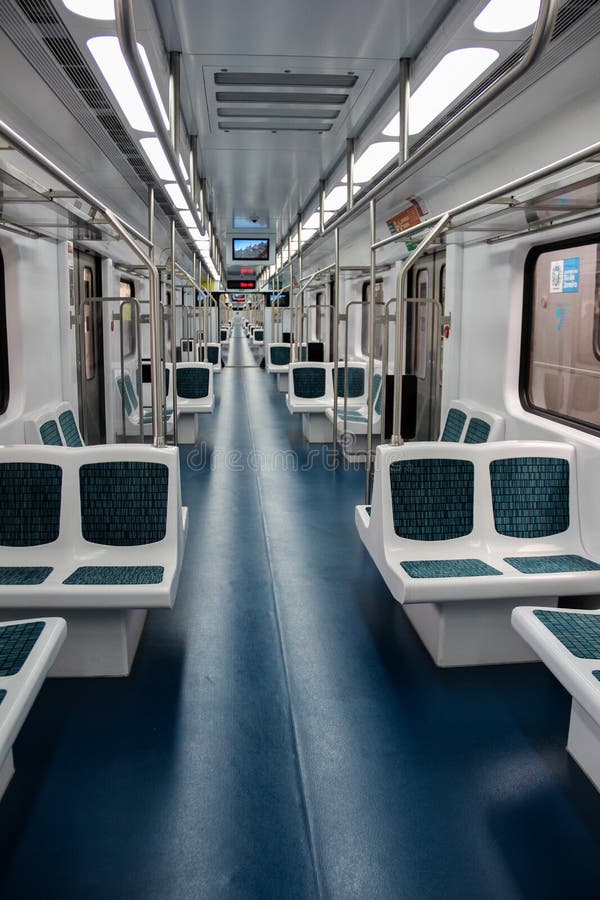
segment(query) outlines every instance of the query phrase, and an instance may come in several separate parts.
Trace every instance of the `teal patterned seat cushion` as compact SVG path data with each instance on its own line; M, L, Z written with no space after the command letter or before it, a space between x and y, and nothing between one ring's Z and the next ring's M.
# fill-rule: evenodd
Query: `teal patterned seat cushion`
M326 392L326 370L322 368L312 367L293 369L294 392L297 397L305 399L315 399L323 397Z
M441 441L446 442L459 442L466 419L466 414L460 410L451 407L448 412L444 429L441 437Z
M598 670L594 670L592 673L593 676L599 681L600 681L600 671Z
M78 427L73 414L71 410L64 410L59 416L59 421L65 440L66 445L70 447L79 447L83 446Z
M0 585L5 586L23 586L38 585L44 582L48 575L53 571L52 567L7 566L2 566L0 569Z
M27 622L19 624L0 626L0 676L10 676L18 673L26 661L38 638L45 626L45 622Z
M540 538L566 531L569 526L569 463L567 459L542 457L519 457L495 460L490 463L490 470L493 510L496 530L503 535L520 538Z
M0 463L0 545L16 547L37 546L55 541L59 537L61 505L62 470L59 466L42 463Z
M81 524L83 538L92 543L116 546L133 546L154 543L163 539L166 533L169 468L163 464L132 461L97 463L80 466Z
M600 570L600 565L586 558L572 554L563 555L518 557L509 557L504 560L523 574L546 574Z
M432 541L447 540L464 536L473 530L474 465L468 460L436 459L415 459L393 462L390 466L390 482L395 533L402 538L421 541Z
M469 444L475 444L487 442L490 432L490 425L484 421L476 417L472 417L469 422L466 433L464 443Z
M164 572L164 566L84 566L74 571L63 583L67 585L144 585L162 583Z
M501 572L479 559L449 559L443 560L406 561L400 564L412 578L445 578L493 576L502 576Z
M282 365L288 365L290 361L290 347L270 347L270 356L271 364L279 366Z
M591 614L544 610L534 610L534 614L575 657L589 659L600 659L600 617Z
M350 366L347 370L348 372L348 390L347 394L348 398L355 398L360 397L364 394L365 373L363 368ZM338 397L343 398L345 394L346 368L340 367L338 371Z
M206 349L207 361L213 365L217 365L219 360L219 347L209 346ZM204 345L200 345L199 352L200 361L204 361Z
M41 438L44 445L55 446L63 446L63 442L56 421L52 419L45 422L39 428Z
M178 396L184 399L200 399L208 396L210 375L208 369L204 368L178 367L176 375L177 391Z

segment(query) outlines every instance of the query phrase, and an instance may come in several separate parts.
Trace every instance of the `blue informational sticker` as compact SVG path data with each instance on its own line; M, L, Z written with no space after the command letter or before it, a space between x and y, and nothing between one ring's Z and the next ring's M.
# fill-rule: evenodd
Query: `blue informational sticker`
M579 291L580 269L580 259L576 256L575 258L564 259L563 272L563 278L562 291L566 293L574 293Z

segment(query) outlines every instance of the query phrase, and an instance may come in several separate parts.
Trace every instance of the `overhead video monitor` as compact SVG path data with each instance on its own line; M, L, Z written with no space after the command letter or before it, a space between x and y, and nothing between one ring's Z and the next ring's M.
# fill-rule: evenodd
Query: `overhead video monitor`
M268 261L270 253L270 238L232 238L232 259L242 261Z

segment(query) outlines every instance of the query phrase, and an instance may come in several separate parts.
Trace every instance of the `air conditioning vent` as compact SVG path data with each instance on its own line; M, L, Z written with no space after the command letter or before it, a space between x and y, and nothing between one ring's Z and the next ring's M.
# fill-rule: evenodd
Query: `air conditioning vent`
M99 82L51 3L45 0L0 0L0 26L66 108L76 116L81 126L141 198L146 199L146 189L155 179L141 151L124 126ZM154 191L157 204L168 216L173 213L167 196L157 184ZM185 228L177 225L178 232L187 238Z
M212 116L220 131L287 131L320 134L331 130L334 124L338 123L342 109L347 112L364 84L368 73L314 72L288 72L230 71L214 71L214 104L212 108ZM238 88L230 90L218 90L219 87Z
M344 75L338 74L285 73L217 72L215 76L215 85L238 85L263 87L274 86L296 87L345 88L349 89L353 88L358 80L358 76L351 74Z

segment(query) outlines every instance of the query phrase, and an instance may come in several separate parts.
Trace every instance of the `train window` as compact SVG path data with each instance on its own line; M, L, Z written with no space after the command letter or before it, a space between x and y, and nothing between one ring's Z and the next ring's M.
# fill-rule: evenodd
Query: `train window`
M524 407L540 414L586 430L600 430L600 234L572 241L538 247L530 251L526 261L520 382L521 398Z
M368 355L369 341L368 327L369 323L370 287L370 281L365 281L362 286L362 304L361 341L361 350L364 355ZM375 329L374 352L374 359L382 360L384 329L382 322L376 322ZM375 289L376 317L381 318L384 312L383 286L382 279L377 279Z
M443 310L445 306L446 282L446 266L447 265L443 264L440 269L440 293L439 297L441 305Z
M134 308L135 303L123 303L121 307L121 326L124 357L130 357L136 352L136 312ZM127 279L121 278L119 288L119 296L124 299L135 297L135 287L134 282Z
M95 321L92 308L92 303L87 299L94 296L93 285L93 273L90 267L86 266L83 269L83 285L84 291L83 316L84 338L85 364L86 380L94 380L96 366L95 359Z
M419 298L425 298L429 296L429 271L426 269L420 269L417 271L416 286L416 296Z
M324 333L325 329L324 324L325 312L322 308L324 305L324 291L317 292L315 301L317 308L315 309L316 319L315 340L319 342L324 342Z
M4 265L2 255L0 251L0 415L4 414L8 406L10 393L9 372L8 347L4 277Z

